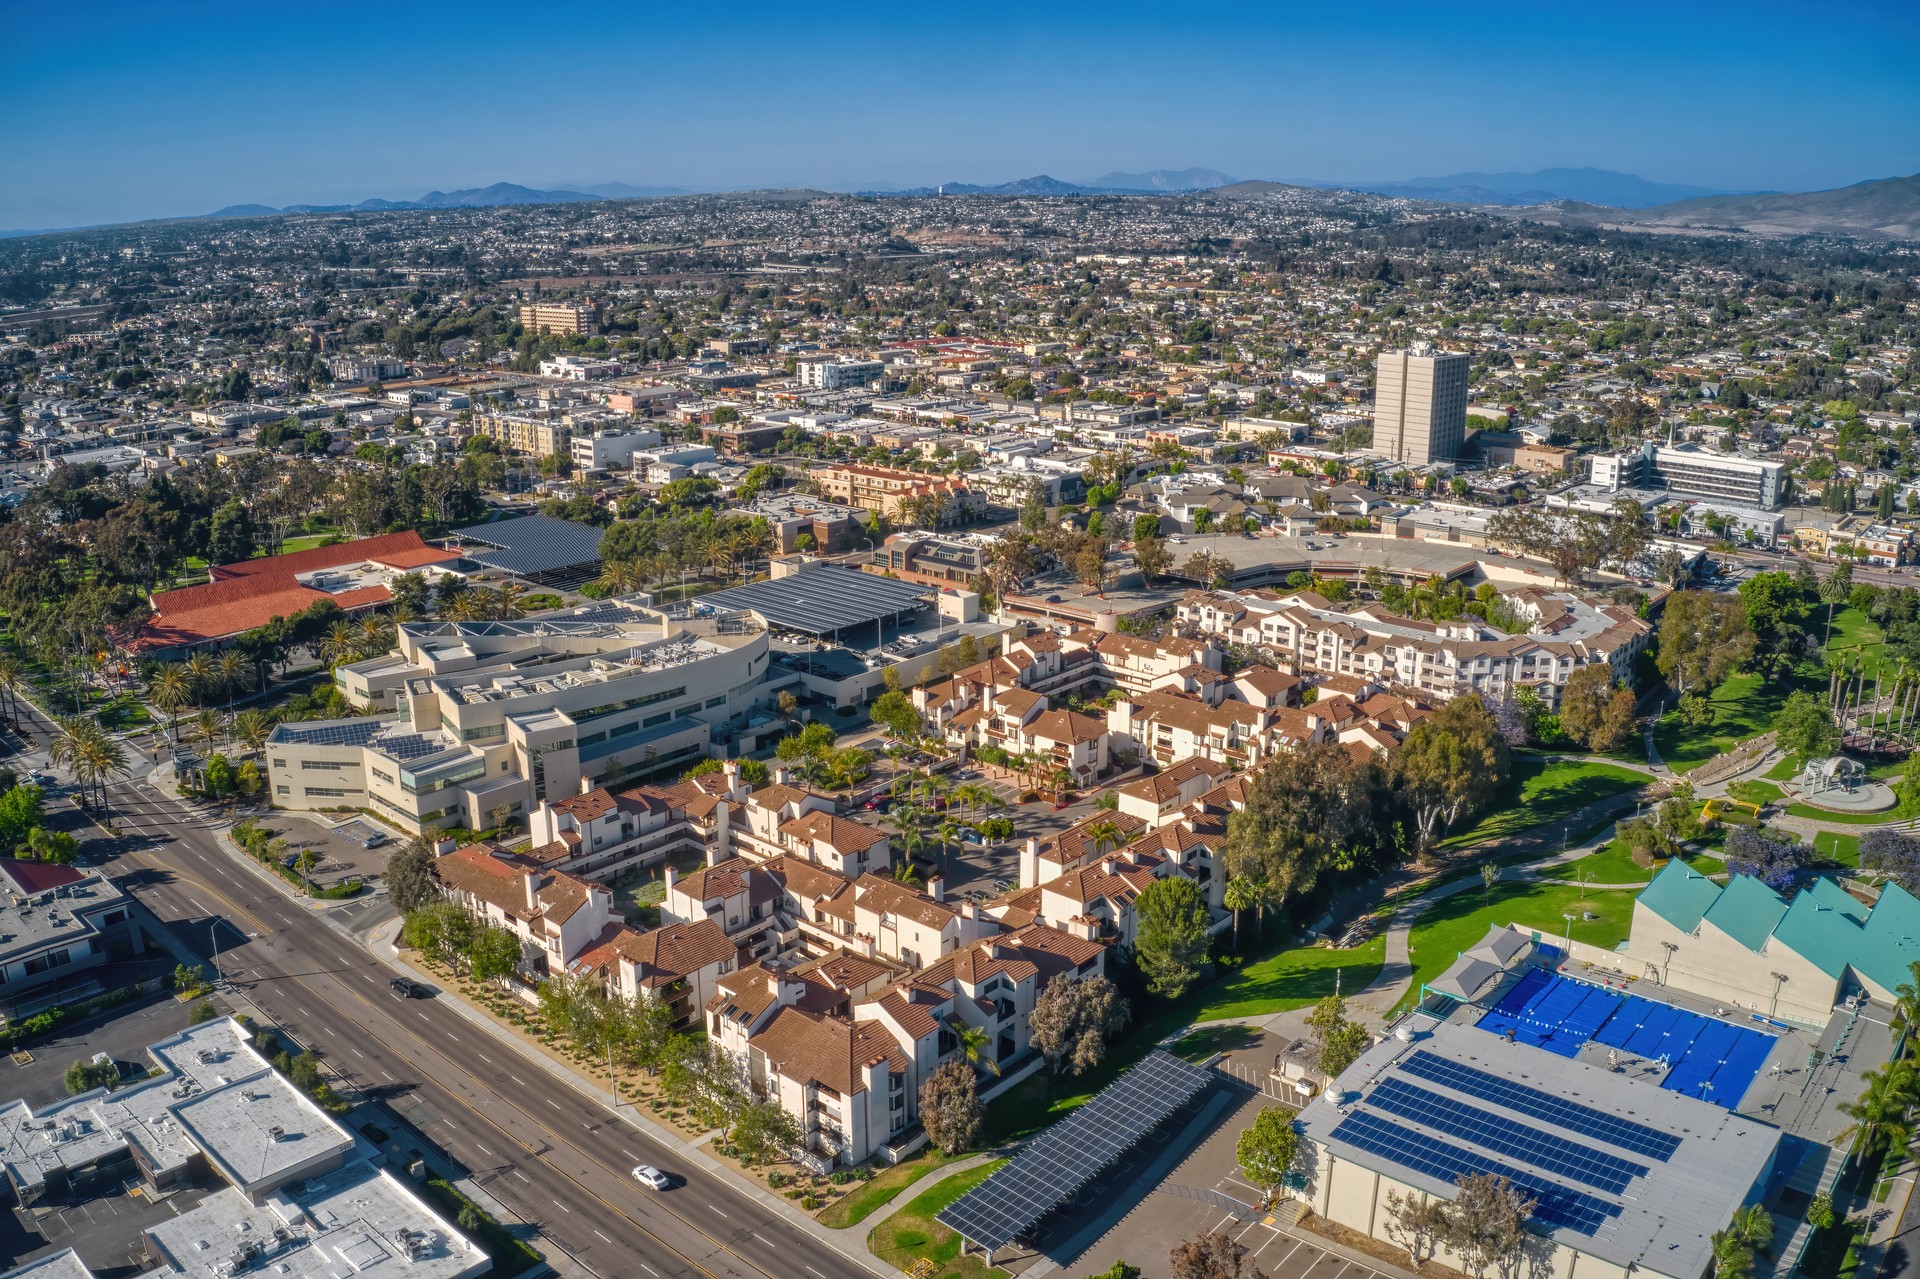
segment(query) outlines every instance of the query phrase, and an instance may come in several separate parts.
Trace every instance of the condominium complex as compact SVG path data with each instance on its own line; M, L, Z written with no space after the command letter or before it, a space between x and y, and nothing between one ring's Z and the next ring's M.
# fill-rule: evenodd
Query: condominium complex
M1313 592L1192 592L1177 604L1178 620L1233 642L1274 652L1276 661L1298 673L1339 674L1373 680L1443 701L1466 692L1499 692L1533 686L1552 704L1573 671L1598 663L1609 665L1618 680L1631 680L1633 659L1650 642L1654 627L1628 607L1572 593L1523 589L1503 597L1517 615L1531 624L1526 634L1510 634L1468 615L1440 622L1401 617L1374 603L1340 610Z
M1785 463L1711 452L1689 445L1668 447L1649 440L1636 449L1594 456L1591 461L1591 483L1609 490L1642 487L1664 490L1671 497L1699 499L1770 510L1780 507L1786 496Z
M1391 460L1419 465L1455 458L1464 450L1469 360L1466 354L1434 352L1420 345L1410 350L1382 352L1377 359L1373 448Z
M368 808L412 832L459 826L482 830L524 815L542 799L683 769L721 742L734 743L760 701L771 696L769 638L753 615L713 609L666 612L612 600L527 622L402 623L394 653L338 667L335 684L354 705L392 714L281 724L269 739L267 753L273 803L295 809Z
M548 332L562 336L593 335L599 331L602 318L601 305L590 300L584 303L544 303L522 304L519 310L520 325L530 333Z
M807 476L819 484L823 497L864 510L876 511L893 521L914 509L910 504L927 497L937 504L938 514L932 522L950 523L985 514L985 498L961 480L934 474L860 464L840 464L810 468Z
M520 413L483 413L474 415L471 433L491 437L507 449L531 456L570 455L573 436L573 425L571 419L558 413L542 416Z

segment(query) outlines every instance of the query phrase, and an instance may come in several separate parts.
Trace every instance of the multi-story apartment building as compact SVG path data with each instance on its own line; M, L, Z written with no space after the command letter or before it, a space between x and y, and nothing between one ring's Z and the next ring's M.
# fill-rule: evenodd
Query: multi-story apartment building
M336 685L356 707L394 710L394 715L282 724L269 737L267 756L273 803L300 809L366 808L411 833L457 825L484 830L527 813L542 800L683 770L719 744L733 744L759 702L774 695L767 635L752 615L709 609L702 618L611 600L532 621L475 623L402 623L393 654L337 668Z
M331 357L327 362L333 382L341 384L362 384L404 378L408 372L404 361L379 357L342 355Z
M807 472L827 499L861 509L876 511L891 520L901 519L908 503L921 498L932 498L939 504L935 524L955 523L985 515L985 497L971 489L964 479L951 479L940 475L859 464L838 464L811 468Z
M888 536L863 567L866 571L944 588L974 589L984 566L984 546L968 541L896 533Z
M593 335L599 331L603 318L602 304L590 299L582 303L523 303L519 309L520 324L527 332L536 334L546 332L564 336Z
M660 432L651 428L604 429L590 435L582 434L570 436L571 457L577 470L589 472L632 468L635 453L658 448L664 443Z
M880 377L884 371L885 365L879 360L860 360L832 357L817 357L798 360L795 366L797 379L803 388L832 391L867 385Z
M472 433L496 439L504 448L520 453L538 457L553 455L572 456L573 427L569 418L556 412L548 416L535 416L527 414L493 413L476 414L472 423Z
M1464 447L1470 357L1464 354L1438 352L1419 344L1410 350L1382 352L1377 359L1373 448L1391 460L1418 465L1458 458Z
M1497 692L1531 685L1551 703L1574 671L1597 662L1609 665L1619 681L1631 682L1633 660L1653 636L1653 627L1630 608L1570 592L1548 592L1530 588L1505 595L1508 604L1532 625L1526 634L1509 635L1469 615L1439 622L1399 617L1377 603L1338 609L1311 592L1190 593L1176 606L1178 620L1231 641L1273 652L1276 661L1297 674L1340 674L1404 688L1443 701L1469 690Z
M1649 440L1636 449L1595 456L1591 461L1590 483L1610 491L1639 487L1664 489L1669 496L1774 510L1786 500L1785 463L1706 451L1693 445L1665 446Z

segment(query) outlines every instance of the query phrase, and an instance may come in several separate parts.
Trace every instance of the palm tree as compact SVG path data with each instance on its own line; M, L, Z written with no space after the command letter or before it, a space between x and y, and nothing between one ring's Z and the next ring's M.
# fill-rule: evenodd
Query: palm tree
M233 739L247 746L250 750L257 751L261 749L274 727L274 717L269 713L257 708L250 708L234 714L229 725L229 731Z
M193 682L187 670L180 663L162 663L153 670L148 679L148 694L153 704L168 715L170 734L175 745L178 745L178 712L191 702L193 697Z
M97 724L89 721L82 747L82 755L86 773L97 787L100 807L103 817L110 814L107 785L109 779L127 776L129 772L127 752L122 742L101 730Z
M945 820L938 825L937 832L941 847L941 866L944 871L947 864L948 850L951 844L958 841L961 828L959 824L951 820Z
M1233 942L1236 953L1238 950L1238 930L1242 910L1253 908L1259 902L1258 893L1253 883L1244 876L1234 875L1228 878L1223 891L1223 905L1231 911L1233 916Z
M1770 1252L1775 1232L1775 1223L1772 1216L1763 1205L1755 1203L1735 1211L1728 1228L1739 1236L1757 1253L1765 1255Z
M203 708L193 720L192 731L196 738L210 747L218 741L222 734L223 726L223 718L217 710L212 708Z
M386 652L394 644L395 630L392 620L370 612L359 621L360 641L359 652L366 656L373 656Z
M55 728L49 743L49 757L52 764L70 770L81 785L84 796L88 788L83 776L83 760L87 729L91 722L78 716L63 716L56 719Z
M193 700L195 705L204 705L206 693L215 676L215 666L213 657L205 651L195 651L184 661L184 670L193 688Z
M10 654L0 654L0 694L4 694L7 709L6 714L9 721L18 723L18 695L25 678L23 664Z
M1117 824L1109 818L1104 818L1087 826L1086 833L1094 848L1096 858L1109 849L1115 849L1124 844L1125 839Z
M352 660L357 656L358 634L353 624L343 618L332 623L319 645L319 656L330 668Z
M635 559L609 562L596 582L613 596L630 594L643 588L645 579L640 562Z
M226 697L229 711L233 708L235 686L243 683L250 672L248 660L237 650L229 649L222 652L215 662L216 671Z
M1852 589L1852 567L1850 562L1842 561L1833 571L1820 581L1818 589L1819 598L1829 606L1825 638L1823 640L1823 653L1830 642L1835 606L1849 597Z
M992 1041L990 1035L983 1028L962 1024L957 1028L961 1047L966 1060L977 1070L983 1069L995 1075L1001 1073L998 1061L986 1055Z
M1909 966L1909 981L1895 989L1894 1022L1896 1026L1920 1024L1920 961L1912 961Z

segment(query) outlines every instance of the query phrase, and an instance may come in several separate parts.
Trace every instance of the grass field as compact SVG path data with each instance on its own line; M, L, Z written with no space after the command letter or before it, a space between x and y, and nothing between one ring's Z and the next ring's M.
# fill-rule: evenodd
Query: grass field
M1791 816L1840 825L1876 825L1895 820L1895 812L1892 808L1874 813L1852 813L1833 811L1802 803L1794 803L1784 810Z
M1005 1160L994 1160L944 1179L895 1212L872 1231L868 1250L888 1264L903 1271L912 1271L916 1261L932 1261L934 1269L920 1272L927 1279L982 1279L986 1276L1001 1276L1007 1272L989 1266L977 1251L960 1256L961 1237L935 1220L935 1216L1004 1165Z
M1885 633L1863 610L1848 607L1835 610L1831 635L1826 648L1829 665L1836 668L1844 666L1850 670L1856 658L1867 680L1872 681L1881 670L1883 659L1887 661L1887 670L1891 673L1893 662L1885 658ZM1809 620L1809 632L1817 638L1827 635L1825 609L1820 607Z
M1592 803L1635 790L1649 781L1646 774L1595 760L1550 760L1535 754L1515 755L1510 777L1502 792L1472 826L1440 842L1442 847L1462 847L1511 834L1564 817Z
M1818 832L1814 838L1813 846L1817 855L1825 860L1846 866L1858 867L1859 863L1861 837L1856 834L1833 832Z
M1337 972L1340 991L1352 995L1377 978L1384 962L1385 936L1380 936L1347 951L1323 946L1293 946L1244 966L1170 1004L1155 1001L1152 1015L1131 1025L1111 1047L1105 1060L1082 1075L1054 1078L1048 1071L1039 1072L989 1102L986 1126L987 1140L997 1142L1028 1136L1074 1110L1166 1038L1193 1022L1261 1015L1306 1006L1334 992Z
M1775 802L1783 798L1784 794L1780 787L1768 781L1760 780L1747 780L1732 784L1726 789L1732 798L1757 805L1763 805Z
M1583 873L1590 874L1590 884L1627 884L1648 882L1660 867L1643 867L1634 861L1631 852L1621 840L1615 839L1594 853L1546 872L1556 879L1578 880ZM1725 872L1724 862L1709 854L1683 856L1682 861L1691 868L1703 874L1712 875Z
M843 1198L829 1205L818 1214L818 1220L827 1227L837 1229L857 1224L891 1200L906 1187L920 1178L964 1156L948 1156L929 1144L882 1172Z
M1597 890L1527 881L1497 883L1489 894L1473 888L1437 902L1413 924L1410 940L1414 982L1405 1002L1417 999L1420 985L1439 975L1466 949L1479 941L1491 925L1515 924L1536 930L1546 939L1567 937L1568 924L1563 915L1575 914L1571 929L1573 940L1609 949L1627 938L1636 889ZM1588 911L1597 916L1591 922L1578 917Z
M1711 723L1697 728L1683 724L1676 711L1667 713L1654 729L1654 742L1661 757L1675 773L1685 773L1732 749L1736 745L1769 730L1776 712L1797 683L1781 681L1763 684L1756 674L1742 673L1725 679L1708 697L1713 716Z
M1292 948L1251 964L1207 989L1201 1003L1192 1012L1191 1020L1202 1021L1276 1013L1308 1005L1334 991L1336 970L1340 972L1340 989L1348 995L1363 988L1377 977L1384 962L1385 936L1380 936L1346 951L1324 946Z

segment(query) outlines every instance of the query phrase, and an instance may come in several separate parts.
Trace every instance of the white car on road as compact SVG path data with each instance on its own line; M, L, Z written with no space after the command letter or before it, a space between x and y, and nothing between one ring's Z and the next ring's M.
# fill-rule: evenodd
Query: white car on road
M635 1181L659 1191L664 1191L670 1188L671 1183L668 1177L658 1168L644 1164L633 1167L631 1174Z

